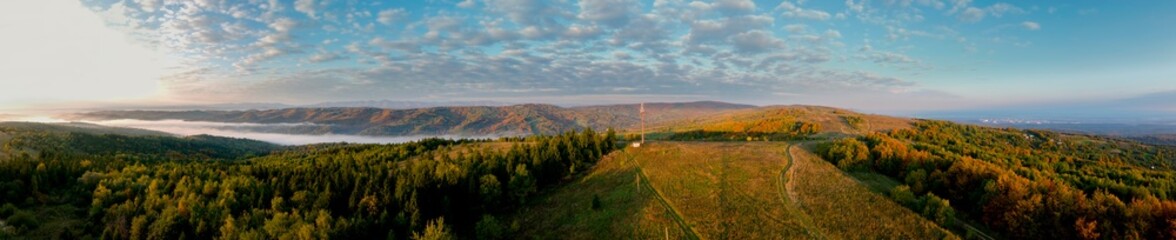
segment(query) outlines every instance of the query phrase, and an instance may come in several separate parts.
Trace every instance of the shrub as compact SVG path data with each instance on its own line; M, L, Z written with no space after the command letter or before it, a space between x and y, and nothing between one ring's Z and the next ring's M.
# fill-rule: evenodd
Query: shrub
M35 229L39 226L39 222L33 214L27 211L17 211L16 213L10 216L7 220L8 224L18 228L29 229Z
M11 216L19 210L16 206L11 203L7 203L0 207L0 218L6 218L10 216Z

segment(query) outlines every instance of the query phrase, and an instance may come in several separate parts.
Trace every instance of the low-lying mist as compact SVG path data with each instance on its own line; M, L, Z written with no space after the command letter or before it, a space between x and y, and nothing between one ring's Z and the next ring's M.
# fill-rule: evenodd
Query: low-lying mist
M82 121L82 122L106 126L144 129L169 133L182 136L186 136L203 134L226 137L254 139L284 145L298 145L320 143L334 143L338 142L359 143L400 143L435 137L452 139L467 138L498 138L500 135L482 135L478 136L444 135L394 136L365 136L359 135L325 134L319 135L275 133L249 131L249 129L262 129L298 126L313 126L313 123L283 123L273 124L209 122L174 120L164 120L154 121L121 119L119 120L93 121ZM60 120L56 122L64 122Z

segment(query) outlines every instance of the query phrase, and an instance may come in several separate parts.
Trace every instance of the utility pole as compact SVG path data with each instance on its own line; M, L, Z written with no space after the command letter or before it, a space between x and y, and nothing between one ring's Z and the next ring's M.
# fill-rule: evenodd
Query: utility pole
M641 124L641 144L644 145L645 143L645 131L644 118L645 112L644 105L643 101L640 105L640 111L639 109Z

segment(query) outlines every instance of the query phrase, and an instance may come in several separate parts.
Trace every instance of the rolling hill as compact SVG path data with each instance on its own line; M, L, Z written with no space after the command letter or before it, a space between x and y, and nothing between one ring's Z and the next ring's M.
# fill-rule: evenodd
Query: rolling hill
M440 135L515 135L548 134L591 127L596 129L615 128L622 129L636 126L639 122L638 104L578 107L567 108L550 105L533 104L497 107L437 107L412 109L348 108L298 108L240 111L106 111L72 114L64 117L71 120L114 120L118 119L161 120L171 119L193 121L258 124L230 127L248 131L303 134L351 134L377 136ZM654 112L647 121L656 122L698 117L733 110L754 108L754 106L716 102L693 102L689 103L654 103L646 104L647 111Z

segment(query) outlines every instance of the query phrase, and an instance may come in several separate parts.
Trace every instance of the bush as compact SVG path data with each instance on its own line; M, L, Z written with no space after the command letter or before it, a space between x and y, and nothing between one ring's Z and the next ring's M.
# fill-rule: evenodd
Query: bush
M890 192L891 197L898 203L909 208L914 209L918 209L916 205L917 201L915 196L908 185L901 185L894 188Z
M594 194L591 200L591 206L590 206L592 210L599 210L601 207L601 201L599 197L599 196Z
M7 203L0 207L0 218L6 218L10 216L11 216L19 210L16 206L11 203Z
M35 229L39 226L39 222L33 214L27 211L18 211L7 219L8 224L18 228L29 229Z
M482 219L476 223L475 228L476 238L479 239L493 240L498 239L503 239L504 231L501 225L496 219L496 218L490 215L483 215Z

